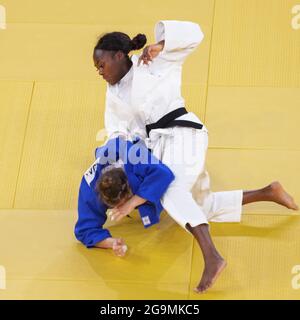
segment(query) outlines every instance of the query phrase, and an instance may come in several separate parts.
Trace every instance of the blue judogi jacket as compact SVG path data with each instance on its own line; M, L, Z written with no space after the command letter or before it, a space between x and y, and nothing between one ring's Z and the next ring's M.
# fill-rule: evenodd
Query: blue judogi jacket
M110 232L106 229L102 228L107 219L106 212L108 208L101 200L95 189L97 181L101 175L101 171L107 166L119 160L124 163L124 169L131 189L133 193L147 200L147 202L139 206L138 210L143 222L145 229L159 222L160 215L163 208L161 204L160 199L163 195L174 178L172 171L151 154L141 140L134 143L122 139L120 137L110 140L103 146L95 150L96 161L85 173L81 181L78 202L78 219L76 223L74 232L77 239L83 243L88 248L92 247L97 243L111 236Z

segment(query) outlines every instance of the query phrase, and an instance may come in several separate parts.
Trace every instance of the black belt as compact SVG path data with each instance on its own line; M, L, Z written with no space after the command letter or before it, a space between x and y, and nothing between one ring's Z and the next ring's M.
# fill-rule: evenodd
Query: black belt
M175 120L179 117L183 115L188 113L186 109L183 107L184 108L179 108L167 114L160 119L156 122L148 125L146 125L146 130L148 138L149 136L150 131L154 129L166 128L175 127L173 126L189 127L197 129L202 129L203 125L202 124L187 120Z

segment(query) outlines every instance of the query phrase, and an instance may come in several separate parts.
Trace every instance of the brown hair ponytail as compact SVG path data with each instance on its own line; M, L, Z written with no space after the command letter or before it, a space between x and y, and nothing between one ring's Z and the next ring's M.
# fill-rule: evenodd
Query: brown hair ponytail
M114 168L102 174L98 180L96 186L96 190L100 197L101 201L110 207L114 207L119 204L122 199L128 198L132 195L125 172L120 168Z

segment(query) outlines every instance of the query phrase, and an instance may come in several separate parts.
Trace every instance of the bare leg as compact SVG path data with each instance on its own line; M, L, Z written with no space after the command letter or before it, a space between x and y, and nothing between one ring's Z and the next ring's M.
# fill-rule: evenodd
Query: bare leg
M286 207L290 209L297 210L298 210L298 207L291 196L284 190L282 186L279 182L275 181L276 182L273 182L269 185L261 189L249 191L244 191L243 194L243 200L242 205L254 202L263 201L269 201L277 203Z
M188 223L185 227L193 234L199 245L204 259L205 267L200 281L198 285L195 289L196 292L203 293L213 285L217 278L226 266L226 262L218 252L214 245L209 232L209 224L202 224L192 228ZM274 202L294 210L298 210L298 207L291 196L284 190L280 183L276 181L261 189L246 191L243 192L243 205L254 202L263 201L269 201Z
M195 227L191 227L188 223L186 227L195 237L201 249L204 260L205 266L200 282L194 290L199 293L203 293L213 285L219 275L226 266L226 262L221 256L215 247L211 238L209 231L209 225L205 224L202 224Z

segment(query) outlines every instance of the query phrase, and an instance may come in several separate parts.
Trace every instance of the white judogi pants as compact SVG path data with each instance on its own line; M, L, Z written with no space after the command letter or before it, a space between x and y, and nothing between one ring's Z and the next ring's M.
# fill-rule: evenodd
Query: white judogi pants
M238 222L241 220L243 191L239 190L220 192L211 192L210 187L209 175L205 169L205 162L208 145L208 132L204 125L202 130L191 128L177 127L165 129L155 129L150 132L149 146L152 150L154 155L158 158L172 170L175 176L175 180L171 184L164 195L161 201L164 208L173 219L185 229L187 222L193 227L202 224L206 224L210 221L219 222Z

